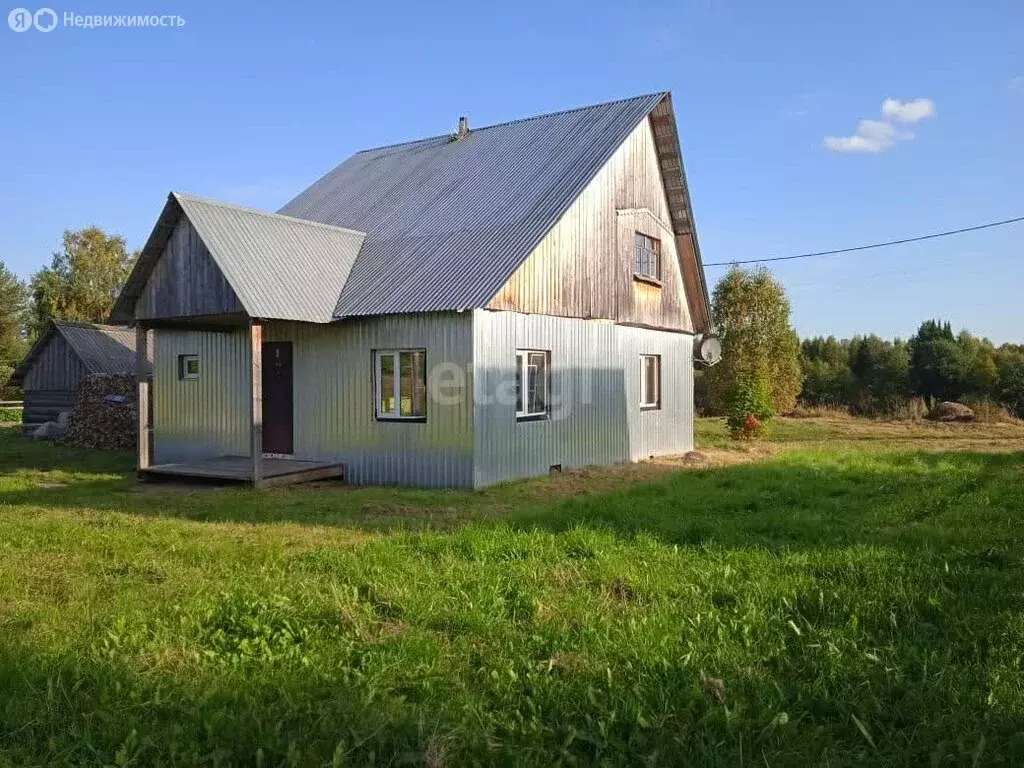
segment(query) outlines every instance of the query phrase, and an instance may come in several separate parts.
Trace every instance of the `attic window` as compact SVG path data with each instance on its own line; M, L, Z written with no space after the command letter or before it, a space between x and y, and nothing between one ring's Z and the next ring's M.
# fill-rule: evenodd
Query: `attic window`
M634 235L634 275L641 277L661 281L661 245L660 240L636 231Z
M199 356L194 354L183 354L178 356L178 375L180 380L194 380L200 378L200 365Z

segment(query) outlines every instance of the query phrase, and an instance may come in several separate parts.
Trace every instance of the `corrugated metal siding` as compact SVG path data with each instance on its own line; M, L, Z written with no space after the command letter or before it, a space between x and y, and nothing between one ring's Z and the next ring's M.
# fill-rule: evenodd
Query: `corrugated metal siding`
M154 424L154 463L221 456L249 454L249 428L248 405L250 401L249 352L246 331L212 332L156 330L154 336L153 420ZM200 357L201 374L198 380L178 379L178 354L196 354Z
M442 313L360 319L331 326L296 323L266 323L264 341L293 341L294 389L294 455L298 458L344 462L348 481L357 484L393 484L450 487L472 486L473 434L471 393L472 347L472 314ZM374 413L373 350L396 348L426 348L428 375L428 413L426 423L376 421ZM444 387L445 402L440 402L437 375L463 376L463 383Z
M638 124L666 95L650 95L472 130L468 136L453 142L445 136L357 153L282 208L280 213L367 232L363 248L346 282L335 315L348 316L483 307L534 248Z
M623 326L607 322L479 310L474 312L474 457L474 485L478 487L506 480L546 473L552 465L561 464L563 468L596 465L689 451L693 443L693 401L692 336ZM514 401L515 352L519 348L551 351L552 417L546 421L516 422ZM640 412L640 354L662 355L662 409Z

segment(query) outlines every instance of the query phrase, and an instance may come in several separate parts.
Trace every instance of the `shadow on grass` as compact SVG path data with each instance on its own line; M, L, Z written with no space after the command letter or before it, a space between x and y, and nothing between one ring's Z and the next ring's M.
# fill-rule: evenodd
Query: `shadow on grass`
M53 462L70 470L65 487L47 488L34 483L4 492L3 503L13 507L72 508L98 507L104 510L205 522L278 523L343 526L369 532L448 530L471 524L502 524L514 529L562 532L580 525L608 530L623 538L646 534L668 544L737 547L831 547L862 543L916 547L974 546L975 538L991 547L1017 540L1006 526L985 526L985 522L1018 513L1022 474L1020 454L905 452L870 453L854 451L829 453L793 453L757 463L729 467L672 472L611 491L586 492L567 497L545 492L547 480L526 481L474 492L324 485L255 492L247 489L137 485L131 475L116 479L95 475L76 475L74 464Z

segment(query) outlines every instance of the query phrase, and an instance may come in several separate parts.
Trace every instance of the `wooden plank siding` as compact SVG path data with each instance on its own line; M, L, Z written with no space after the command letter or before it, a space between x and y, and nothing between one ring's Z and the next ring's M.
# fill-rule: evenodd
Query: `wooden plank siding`
M26 435L45 421L56 421L61 411L71 410L74 404L77 389L80 383L88 374L87 369L64 338L58 333L54 333L33 361L23 380L24 404L22 416Z
M25 392L40 390L74 391L88 372L78 356L59 332L53 334L30 366L24 377L23 388Z
M245 312L242 305L196 230L183 215L175 227L138 300L135 310L135 319L146 320L237 314Z
M582 318L597 318L667 330L693 331L677 246L651 122L642 121L543 240L488 304L489 309ZM662 285L658 286L633 279L633 235L637 231L660 240Z

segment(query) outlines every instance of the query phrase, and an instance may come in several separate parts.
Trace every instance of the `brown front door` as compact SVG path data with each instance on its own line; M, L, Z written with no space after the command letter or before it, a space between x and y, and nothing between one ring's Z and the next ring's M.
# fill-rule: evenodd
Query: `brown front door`
M293 453L293 387L292 342L264 342L263 347L263 451L267 453L289 454Z

